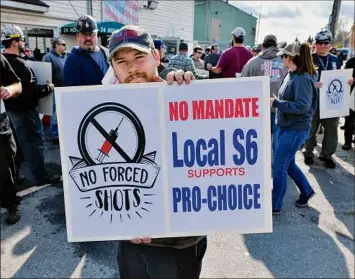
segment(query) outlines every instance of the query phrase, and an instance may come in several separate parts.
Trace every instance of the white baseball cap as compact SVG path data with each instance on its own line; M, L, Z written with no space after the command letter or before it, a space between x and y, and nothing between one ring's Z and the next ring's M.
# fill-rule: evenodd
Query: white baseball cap
M231 34L232 34L236 37L244 37L246 32L245 31L242 27L236 27Z

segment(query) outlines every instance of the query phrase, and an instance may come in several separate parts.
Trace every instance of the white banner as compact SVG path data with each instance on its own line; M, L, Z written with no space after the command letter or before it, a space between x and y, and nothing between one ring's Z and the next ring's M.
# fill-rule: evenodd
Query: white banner
M342 70L322 71L320 80L323 84L322 88L319 90L320 98L319 96L320 119L331 118L335 117L348 116L349 114L350 88L348 81L352 75L352 69L344 69Z
M52 82L52 67L51 63L45 62L40 62L28 60L29 61L26 61L29 67L31 67L35 74L37 79L37 83L40 85L46 85L48 80L51 84ZM43 98L39 99L38 110L41 114L48 115L53 115L53 102L54 94L52 93L47 96Z
M143 236L158 237L191 236L231 231L242 233L272 232L271 180L269 82L267 77L196 81L189 85L169 86L164 83L138 84L57 88L56 95L68 237L69 241L90 241L130 239ZM81 101L77 107L77 100Z

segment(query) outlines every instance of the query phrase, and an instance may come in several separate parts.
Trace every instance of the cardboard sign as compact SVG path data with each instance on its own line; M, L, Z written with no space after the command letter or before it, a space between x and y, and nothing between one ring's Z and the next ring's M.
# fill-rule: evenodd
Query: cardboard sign
M272 232L271 190L272 186L271 174L269 84L267 77L222 80L195 81L189 85L170 85L159 83L57 88L56 92L57 110L60 140L68 237L69 241L90 241L130 239L143 236L158 237L193 236L231 231L243 233ZM76 106L80 98L81 104Z
M42 62L32 61L28 60L30 61L26 61L29 67L31 67L35 74L37 79L37 83L41 85L43 85L47 84L47 81L52 82L52 67L51 63L46 62ZM47 96L43 98L39 99L38 110L41 114L48 115L53 115L53 102L54 94L52 93Z
M331 118L335 117L348 116L349 114L350 88L348 81L352 75L352 69L345 69L343 70L322 71L320 80L323 84L322 88L319 91L320 96L319 97L320 119Z

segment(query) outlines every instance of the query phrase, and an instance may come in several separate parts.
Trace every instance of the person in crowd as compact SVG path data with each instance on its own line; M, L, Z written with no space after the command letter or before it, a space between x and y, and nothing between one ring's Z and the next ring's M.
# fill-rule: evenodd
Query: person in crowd
M231 78L240 77L243 68L248 61L253 57L250 51L245 48L243 44L245 35L245 30L240 27L236 27L232 33L233 43L233 47L228 49L223 52L218 62L217 66L213 67L212 64L207 64L207 69L217 74L221 73L223 78Z
M182 70L185 72L191 71L194 75L196 79L205 79L208 77L203 75L199 75L196 71L195 65L190 57L188 57L188 44L184 42L181 42L179 46L179 53L171 58L168 65L169 68L174 68L178 70Z
M337 49L335 47L331 47L329 51L329 53L333 54L333 55L337 56Z
M193 50L193 53L192 60L194 64L196 69L199 69L204 70L204 62L201 58L203 51L201 46L195 46Z
M347 56L345 51L341 49L340 48L339 53L337 56L339 60L341 67L342 67L344 63L347 59Z
M319 105L313 117L312 128L308 139L305 144L304 163L311 166L314 162L313 155L314 146L318 129L320 124L324 127L324 135L322 143L321 152L319 159L324 162L324 166L327 168L334 168L337 166L331 156L336 152L338 141L338 129L339 117L332 118L320 119L319 112ZM318 80L317 85L319 89L323 85L318 81L320 80L322 71L340 69L341 65L338 59L335 55L329 53L329 47L332 40L332 34L328 29L320 32L315 36L316 46L316 52L312 54L313 60L318 69Z
M64 80L64 76L63 72L65 63L67 57L66 50L66 43L62 38L57 37L52 40L52 50L43 57L42 61L45 62L51 63L52 67L52 81L55 87L62 87L65 85ZM50 118L50 128L52 136L53 142L57 145L59 142L58 128L55 108L55 100L53 97L53 114Z
M120 246L118 258L118 264L120 272L120 278L124 279L139 278L185 278L198 279L200 273L203 259L207 246L207 240L205 236L197 236L195 237L165 238L150 239L152 238L135 239L131 241L120 241ZM154 48L154 44L150 35L143 29L137 26L133 26L127 25L112 34L109 47L109 60L113 68L116 77L120 83L155 82L162 82L165 78L171 85L175 79L179 85L185 81L187 85L194 77L192 72L175 71L176 69L169 68L165 70L158 77L157 68L160 62L159 56Z
M214 67L216 66L221 55L220 55L219 51L219 47L217 44L213 44L212 46L211 44L211 50L210 54L205 57L204 61L205 61L204 65L204 69L207 70L207 65L210 64ZM221 78L221 74L217 74L212 71L209 71L209 79Z
M265 35L262 45L262 52L257 56L247 62L242 71L242 77L263 76L270 76L270 97L277 96L278 92L280 88L281 82L286 73L282 59L278 55L277 40L276 36L272 34ZM271 122L272 144L273 155L276 149L277 139L277 135L278 127L276 123L276 109L272 107L271 112Z
M355 111L354 111L350 109L349 115L345 117L344 134L345 142L343 146L342 147L343 150L350 150L352 146L354 130L355 118ZM353 73L352 76L354 80L355 78L355 57L352 57L346 62L345 69L353 69ZM355 84L353 83L352 83L350 92L352 93L350 94L355 94L354 91Z
M37 61L33 54L32 50L30 48L26 47L24 51L24 54L23 58L24 60Z
M158 51L159 57L160 62L158 66L158 73L160 73L164 71L165 70L165 66L163 64L165 60L164 61L165 54L165 50L166 48L163 42L163 41L157 39L155 40L154 41L154 45L156 50Z
M286 46L279 54L282 58L285 66L290 70L283 80L279 92L279 98L270 98L270 106L277 109L277 124L279 125L278 142L274 157L272 168L273 182L272 200L273 214L280 214L283 203L283 199L286 192L289 175L295 183L300 192L299 198L296 202L296 206L301 207L306 207L310 198L312 198L315 193L306 177L302 171L297 165L295 159L296 153L308 137L311 127L312 117L316 109L318 94L314 78L316 70L312 60L309 43L304 43L295 42Z
M5 112L0 111L0 202L1 206L7 210L6 222L10 225L17 223L21 219L19 212L20 198L16 195L15 180L15 162L14 162L16 151L16 145L10 125L10 121ZM22 91L22 86L20 81L4 56L0 54L1 58L0 69L0 83L1 87L0 92L0 102L12 98L16 98Z
M97 23L94 18L88 15L79 17L76 26L77 33L76 35L79 45L74 47L67 58L64 68L64 80L65 86L101 85L104 77L109 67L107 60L107 49L97 45L98 39L97 35L98 31Z
M253 57L257 56L262 51L262 47L261 44L257 44L259 45L255 45L251 50Z
M108 48L110 35L105 35L101 37L101 45L106 48Z
M2 43L5 48L4 55L16 74L20 78L22 85L22 93L16 98L5 99L5 107L16 134L25 159L29 164L30 169L37 185L42 185L60 181L60 176L52 175L45 170L44 153L44 141L43 126L37 108L39 99L48 95L54 91L54 85L49 83L45 85L38 85L36 77L33 71L19 55L23 53L25 46L24 37L21 29L15 25L5 25L2 34Z
M205 50L206 51L202 54L201 59L204 60L206 56L208 56L211 52L211 48L210 47L206 47Z

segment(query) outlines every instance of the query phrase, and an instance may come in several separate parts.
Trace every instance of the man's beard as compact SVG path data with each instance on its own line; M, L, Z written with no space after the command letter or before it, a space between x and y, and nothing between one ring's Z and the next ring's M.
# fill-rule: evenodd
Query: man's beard
M93 44L89 45L86 45L85 42L82 48L89 52L94 52L96 48L97 47Z
M151 82L154 80L151 78L149 78L147 74L142 72L138 72L128 76L124 81L123 83L138 83ZM140 80L136 82L135 79L140 79Z
M19 51L20 55L21 54L25 53L25 47L21 48L22 47L18 47Z

